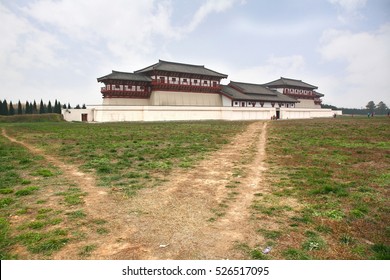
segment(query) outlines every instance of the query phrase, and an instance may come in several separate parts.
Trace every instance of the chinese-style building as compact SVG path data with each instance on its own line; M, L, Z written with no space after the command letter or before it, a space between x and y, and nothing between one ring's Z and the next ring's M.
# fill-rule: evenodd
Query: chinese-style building
M221 80L226 79L228 75L209 69L202 65L195 65L159 60L157 63L133 72L123 72L115 71L96 80L105 85L101 89L103 100L102 105L90 106L85 111L63 110L65 120L100 121L134 121L224 119L232 120L253 119L285 118L331 117L335 113L328 109L321 109L321 94L316 91L317 87L301 81L287 78L282 78L266 84L256 84L232 81L227 85L222 85Z
M300 80L285 78L281 77L280 79L265 84L268 88L277 90L279 92L285 95L293 98L299 101L295 108L321 108L321 99L324 95L315 91L319 87L311 85Z

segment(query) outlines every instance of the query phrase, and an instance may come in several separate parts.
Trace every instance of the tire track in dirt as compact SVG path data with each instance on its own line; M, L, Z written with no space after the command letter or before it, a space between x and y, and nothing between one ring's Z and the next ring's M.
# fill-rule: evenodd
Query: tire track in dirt
M212 154L189 171L178 171L168 177L167 183L157 188L141 190L129 203L127 219L133 224L134 231L130 236L122 241L122 245L115 250L111 247L103 248L95 252L97 256L110 259L233 259L248 258L242 252L234 249L236 242L252 245L258 242L260 237L255 234L255 226L250 218L250 206L256 193L262 191L262 173L265 168L264 164L267 122L256 122L249 125L246 131L236 136L233 141ZM224 216L218 218L214 221L208 221L214 215L213 211L228 195L230 191L226 186L233 180L239 181L239 186L235 190L238 194L233 201L229 202ZM244 168L246 176L240 177L234 177L235 168ZM251 159L246 163L242 163L249 155ZM252 145L253 154L247 155Z
M24 141L20 141L7 134L5 128L2 128L2 136L12 142L22 146L29 150L32 154L36 155L43 156L46 161L60 169L64 176L72 181L86 194L83 198L85 204L81 206L85 211L89 220L99 219L108 222L104 225L109 228L111 233L105 236L97 236L100 240L92 240L100 244L104 244L109 243L113 239L112 235L115 235L115 238L121 238L121 234L127 235L131 230L128 225L114 220L111 217L121 214L121 209L118 205L117 201L103 189L96 186L96 180L92 175L80 171L77 166L64 162L54 156L46 154L45 152ZM80 259L79 253L81 245L82 247L87 242L91 242L91 240L84 242L73 242L69 244L60 251L51 256L55 259Z

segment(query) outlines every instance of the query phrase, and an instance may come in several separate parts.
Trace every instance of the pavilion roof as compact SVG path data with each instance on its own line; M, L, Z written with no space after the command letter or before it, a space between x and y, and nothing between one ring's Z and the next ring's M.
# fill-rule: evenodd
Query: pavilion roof
M317 89L318 87L304 82L300 80L293 79L281 77L280 79L270 82L265 84L265 86L272 87L288 87L303 88L312 89Z
M136 71L133 73L145 73L150 72L154 70L167 71L169 72L184 73L202 75L207 76L211 76L221 78L227 78L228 75L220 73L217 72L204 67L203 65L196 65L188 64L159 60L159 62L157 63L142 69Z
M98 82L101 82L105 80L123 80L134 81L149 82L153 80L151 78L147 76L142 74L138 74L125 72L121 72L112 70L112 73L102 77L98 78L97 79Z
M258 89L257 93L251 92L253 93L244 93L235 88L231 86L231 82L229 85L226 85L222 86L221 92L226 96L230 97L231 99L238 100L257 101L280 102L292 102L296 103L299 102L295 99L287 96L280 93L275 90L271 90L264 87L262 87L271 92L274 94L262 94L259 89L260 88L254 87ZM252 88L253 84L245 84L249 86L248 87L248 88ZM240 83L242 87L244 83ZM236 82L233 83L237 84Z

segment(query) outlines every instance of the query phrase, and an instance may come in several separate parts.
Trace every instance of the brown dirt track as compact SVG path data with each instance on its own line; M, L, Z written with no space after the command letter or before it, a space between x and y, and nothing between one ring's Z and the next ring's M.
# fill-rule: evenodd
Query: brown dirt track
M256 226L251 218L250 206L256 193L267 192L262 173L265 169L265 148L267 133L267 122L253 122L245 132L236 136L231 143L210 155L191 169L173 171L165 183L158 187L140 190L134 198L124 198L114 192L109 193L96 186L95 178L90 174L83 173L76 166L69 164L26 143L18 141L7 135L3 128L2 134L11 141L24 146L33 153L44 156L47 161L62 170L64 176L74 179L80 189L88 194L84 197L86 214L92 219L103 219L108 222L104 225L111 230L107 235L92 235L86 240L72 242L56 253L52 255L52 259L80 259L80 248L92 243L97 246L88 258L93 259L242 259L249 258L235 245L244 243L252 247L261 242L262 237L255 233ZM226 188L233 184L235 188Z

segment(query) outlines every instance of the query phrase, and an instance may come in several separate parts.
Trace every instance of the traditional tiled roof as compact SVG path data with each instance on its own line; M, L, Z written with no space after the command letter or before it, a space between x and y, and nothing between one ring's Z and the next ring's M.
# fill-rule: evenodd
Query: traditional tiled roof
M113 69L112 73L102 77L98 78L97 79L98 82L101 82L105 80L121 80L134 81L149 82L153 80L149 77L145 75L132 73L123 72L115 71Z
M260 85L258 85L259 87L255 87L253 88L257 88L257 93L250 93L246 94L241 92L235 88L231 87L230 83L229 85L225 86L227 85L222 86L221 93L230 98L234 100L256 101L279 102L292 102L296 103L299 102L295 99L282 94L276 91L270 90ZM273 94L264 94L260 93L260 87L264 88L269 91L273 91ZM255 84L245 84L249 86L246 88L251 88ZM242 87L246 87L244 83L239 83ZM233 83L237 84L236 82Z
M317 92L318 91L313 91L316 96L319 97L324 97L324 94Z
M135 71L134 73L146 73L154 70L167 71L169 72L184 73L202 75L207 76L211 76L221 78L227 78L226 74L219 73L215 71L206 68L202 65L195 65L172 62L171 62L160 60L159 61L159 62L150 66L147 67L140 70Z
M231 81L229 85L230 86L235 88L245 94L253 94L277 96L277 92L274 90L272 90L262 85L258 84L245 83L239 82L235 82Z
M279 79L265 84L265 86L272 87L291 87L300 88L315 89L319 88L317 86L311 85L300 80L291 79L282 77Z

